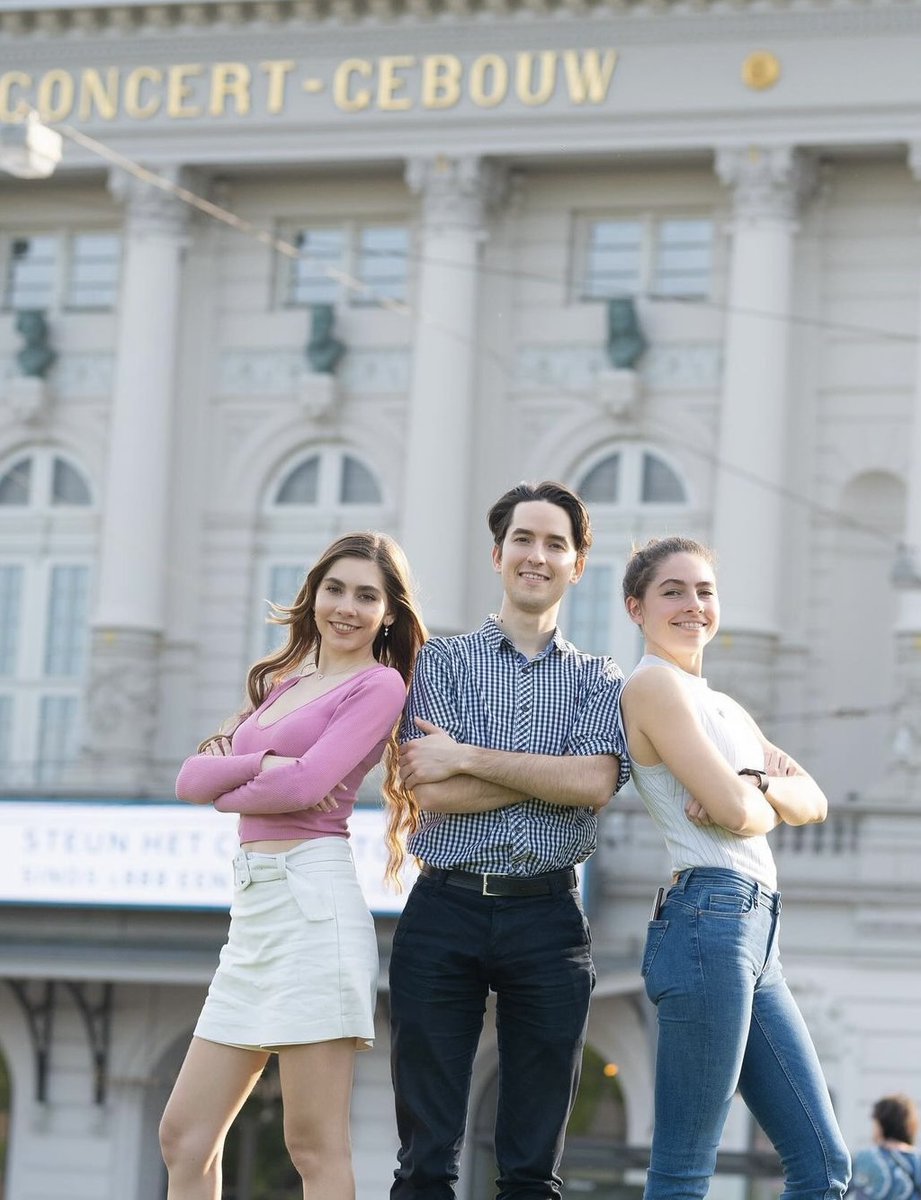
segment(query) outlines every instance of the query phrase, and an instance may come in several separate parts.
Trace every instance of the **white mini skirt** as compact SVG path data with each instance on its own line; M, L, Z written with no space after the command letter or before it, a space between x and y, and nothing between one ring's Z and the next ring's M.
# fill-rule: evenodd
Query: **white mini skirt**
M307 841L290 851L274 855L241 851L234 859L234 889L229 934L194 1033L199 1039L259 1050L355 1037L357 1049L371 1049L374 1036L374 1014L379 967L375 926L360 889L348 843L343 838L322 838Z

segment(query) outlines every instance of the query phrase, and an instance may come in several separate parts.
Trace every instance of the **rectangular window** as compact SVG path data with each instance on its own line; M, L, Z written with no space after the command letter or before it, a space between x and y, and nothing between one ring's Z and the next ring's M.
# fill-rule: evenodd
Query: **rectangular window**
M582 299L606 299L618 296L633 295L642 290L643 223L635 221L599 220L589 224L581 291Z
M277 564L270 567L268 574L268 601L285 606L291 604L304 580L305 572L302 564ZM263 654L270 654L281 647L288 635L288 627L266 622L263 643Z
M78 699L73 696L46 696L40 700L37 752L34 775L36 784L48 784L57 780L65 768L76 760L78 748L77 737Z
M289 280L286 303L291 306L309 306L323 303L334 304L340 294L341 282L327 273L329 269L341 271L345 268L345 234L341 228L300 229L293 240L301 249L301 258L291 260Z
M651 290L659 295L695 297L709 295L712 263L713 224L711 220L673 219L660 221L657 232L655 264Z
M10 241L4 295L4 307L11 310L38 309L47 310L54 305L57 277L57 262L60 239L52 235L15 237Z
M9 695L0 695L0 780L9 781L11 776L11 755L13 736L13 697Z
M570 590L567 598L568 614L566 625L566 636L578 649L594 654L611 654L611 622L615 583L613 567L608 565L587 567L578 584Z
M52 567L44 661L45 676L76 677L82 673L87 638L89 590L89 570L87 566L60 565Z
M409 239L408 230L404 227L392 226L368 226L360 230L357 273L359 280L373 289L373 298L355 292L352 297L352 303L371 303L376 296L405 301L407 290Z
M705 218L657 218L647 216L641 219L587 219L580 222L573 275L575 296L583 301L602 300L651 292L656 295L679 297L701 297L710 295L714 233L712 220Z
M120 269L121 239L116 233L88 233L74 235L71 242L66 306L72 309L109 310L114 308L117 300Z
M322 227L305 227L286 235L301 249L301 257L289 261L287 268L282 268L283 288L282 303L289 307L308 307L318 304L374 305L381 298L406 299L409 262L409 230L403 225L347 224ZM367 286L367 291L347 284L344 276Z
M17 662L17 649L19 642L23 570L21 566L6 564L0 567L0 676L10 676L16 674Z

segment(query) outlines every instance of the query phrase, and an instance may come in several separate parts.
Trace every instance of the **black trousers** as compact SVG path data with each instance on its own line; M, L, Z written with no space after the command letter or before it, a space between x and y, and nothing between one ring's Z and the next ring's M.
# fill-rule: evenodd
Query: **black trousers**
M498 1200L547 1200L561 1195L558 1170L567 1120L576 1094L594 975L588 927L576 890L529 898L494 898L422 877L416 882L395 931L390 968L392 1068L401 1149L390 1200L453 1200L464 1133L473 1062L482 1028L488 990L496 991L499 1087L495 1142L498 1170Z

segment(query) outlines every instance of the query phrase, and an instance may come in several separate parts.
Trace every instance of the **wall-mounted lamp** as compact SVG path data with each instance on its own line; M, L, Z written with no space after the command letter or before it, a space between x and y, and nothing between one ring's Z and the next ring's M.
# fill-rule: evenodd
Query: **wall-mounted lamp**
M0 170L21 178L32 179L47 178L53 173L62 156L62 139L60 134L41 123L37 113L30 111L21 122L0 124Z

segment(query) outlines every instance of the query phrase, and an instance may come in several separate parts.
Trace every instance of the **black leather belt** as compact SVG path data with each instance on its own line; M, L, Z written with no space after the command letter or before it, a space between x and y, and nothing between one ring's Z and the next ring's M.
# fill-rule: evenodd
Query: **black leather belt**
M570 867L534 876L512 876L503 874L479 873L433 867L427 864L421 864L421 875L441 884L473 890L484 896L497 897L529 897L555 894L573 889L577 883L575 868Z

